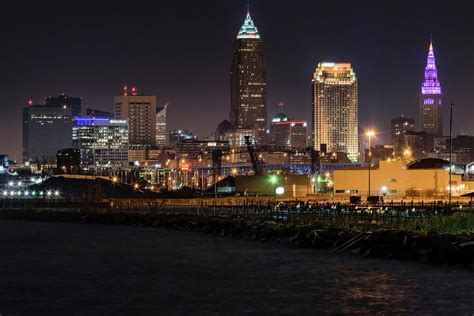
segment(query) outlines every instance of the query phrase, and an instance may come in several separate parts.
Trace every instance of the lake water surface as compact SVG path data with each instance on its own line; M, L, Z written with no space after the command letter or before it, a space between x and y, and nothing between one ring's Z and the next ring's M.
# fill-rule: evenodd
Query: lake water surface
M411 262L366 259L333 254L327 250L300 249L274 243L264 243L202 234L146 228L81 224L0 221L0 315L148 315L245 314L279 314L298 315L361 314L474 315L474 273L456 268L437 267Z

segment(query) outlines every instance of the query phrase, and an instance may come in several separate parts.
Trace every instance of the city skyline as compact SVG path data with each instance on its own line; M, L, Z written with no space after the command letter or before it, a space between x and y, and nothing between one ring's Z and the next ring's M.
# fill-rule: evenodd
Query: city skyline
M472 44L462 49L456 49L469 42L462 38L469 36L467 30L472 23L470 19L452 21L448 18L434 23L444 10L451 10L435 0L430 9L414 5L414 11L427 10L431 12L416 22L398 9L384 21L371 17L369 21L355 26L349 35L343 36L345 44L339 44L331 37L342 29L314 35L320 45L312 45L313 35L308 32L294 32L309 25L305 22L297 26L290 23L298 21L298 13L301 9L302 22L309 5L301 3L286 9L277 4L270 6L265 1L254 1L251 10L266 43L266 55L269 75L268 84L268 118L278 111L277 100L284 100L287 105L285 112L292 117L310 121L311 102L309 94L310 76L318 62L324 60L338 60L351 62L357 70L360 85L359 118L361 128L374 124L380 132L381 139L388 141L390 119L401 114L418 118L419 85L425 64L429 33L433 33L440 76L445 94L445 104L455 103L455 134L462 132L473 133L468 120L472 107L468 98L472 82L468 76L471 61ZM73 54L67 58L59 57L54 64L45 53L58 48L51 40L62 33L66 42L72 41L69 37L78 38L77 44L98 43L108 51L116 45L115 38L123 26L113 29L99 29L96 38L86 40L77 34L88 34L92 31L84 25L85 21L108 20L105 7L99 6L96 16L89 16L80 10L65 17L81 22L77 27L67 26L66 30L60 31L51 24L42 25L41 31L48 30L53 34L46 34L44 41L33 41L38 50L39 56L32 57L27 50L22 50L25 59L15 58L13 65L6 65L6 71L15 69L13 80L7 80L2 86L16 92L7 96L1 108L6 112L2 117L1 132L13 131L11 139L2 141L2 150L18 160L21 147L21 110L29 98L37 102L45 95L56 95L63 91L70 95L83 96L83 107L111 110L114 96L118 94L122 85L128 82L135 83L144 93L158 96L158 105L171 100L169 112L170 128L191 128L203 138L210 134L218 123L227 117L229 96L228 79L229 57L235 32L240 26L246 8L244 3L237 1L231 5L216 4L214 9L203 6L211 12L221 12L216 18L223 29L209 29L215 36L208 36L204 42L216 48L216 59L208 58L201 62L192 62L192 68L214 63L203 75L205 79L188 89L175 87L177 78L182 77L189 62L173 71L162 65L169 61L176 67L176 61L168 51L162 56L141 55L133 52L129 59L112 55L110 62L106 62L98 75L92 79L92 69L96 64L86 49L84 58ZM372 50L383 56L376 57L363 46L369 39L361 35L364 31L377 23L381 23L386 32L371 31L367 37L377 40L378 47ZM198 18L188 11L179 11L180 5L168 6L178 16L189 16L188 23L181 22L174 36L181 35L183 26L188 26L187 30L196 35L189 25ZM393 18L404 16L411 27L418 26L419 32L407 32L408 26L388 27ZM291 45L293 55L288 55L289 50L279 51L278 39L286 38L291 33L296 44ZM30 13L30 9L25 13L29 19L20 19L16 24L21 30L28 26L39 24L39 19ZM371 13L384 13L396 5L366 5ZM111 81L106 78L117 74L117 61L129 62L123 75ZM358 22L361 8L349 6L351 12L344 13L349 21ZM64 80L66 64L77 73L72 79ZM52 16L60 10L58 6L47 7L51 11L39 10L43 15ZM283 16L290 21L286 31L276 21ZM131 47L144 36L138 34L136 39L125 36ZM168 73L166 81L150 74L160 74L162 68ZM145 29L147 34L152 28L141 22L134 28ZM397 76L386 76L395 68L400 68ZM466 56L462 60L464 67L454 67L460 60L459 56ZM117 9L112 16L123 15L127 12ZM370 82L374 73L380 76L376 83ZM113 40L103 40L106 34L114 34ZM36 72L46 77L40 83L37 79ZM176 41L176 46L182 48L187 46L181 41ZM97 59L104 59L105 55L99 51ZM140 15L133 15L132 20L140 20ZM146 71L144 76L138 76L138 71ZM77 69L84 67L87 76ZM450 33L455 29L462 30L454 34ZM22 49L24 44L14 41ZM194 120L205 120L203 125ZM130 48L123 51L129 53L134 50ZM297 58L298 53L303 54L304 58ZM191 34L189 41L196 43ZM165 35L169 41L173 36ZM389 60L380 64L381 59ZM332 8L327 3L324 8ZM397 85L392 84L395 77Z

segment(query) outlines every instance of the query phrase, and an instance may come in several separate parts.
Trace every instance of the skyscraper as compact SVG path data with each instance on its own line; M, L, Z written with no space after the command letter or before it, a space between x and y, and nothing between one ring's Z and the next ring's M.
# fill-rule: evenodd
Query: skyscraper
M56 159L57 151L66 148L70 148L72 145L72 107L54 103L49 103L42 105L33 105L30 100L28 107L23 109L23 161L54 162Z
M167 121L167 107L166 105L162 107L157 107L156 112L156 145L159 146L165 146L168 144Z
M313 130L314 146L316 150L322 147L326 147L328 152L342 152L347 153L348 158L352 161L357 161L358 157L358 85L356 76L350 63L332 63L324 62L319 63L312 80L313 97L312 102L313 118Z
M436 65L432 42L430 42L429 53L428 52L427 64L425 70L425 78L422 84L420 99L420 118L421 130L429 134L437 136L443 136L442 111L443 96L438 78Z
M156 96L152 96L138 95L136 88L131 88L131 95L125 86L123 96L115 97L114 104L114 115L116 120L126 120L128 123L129 143L130 149L141 149L153 147L156 145Z
M256 131L257 139L258 143L265 143L266 139L267 120L266 101L266 68L263 41L248 11L243 25L240 30L234 43L232 64L231 69L231 102L230 121L236 129L252 129Z

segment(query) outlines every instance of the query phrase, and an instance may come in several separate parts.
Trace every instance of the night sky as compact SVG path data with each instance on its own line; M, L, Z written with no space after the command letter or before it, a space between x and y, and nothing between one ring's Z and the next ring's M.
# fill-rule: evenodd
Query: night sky
M38 104L47 96L62 93L83 97L83 109L90 107L111 110L114 96L119 95L124 84L136 85L141 93L158 95L159 103L171 102L169 110L169 128L191 128L202 138L209 135L218 123L228 116L230 105L230 67L233 41L245 17L247 1L236 0L166 1L98 1L37 1L33 3L18 0L16 4L2 4L0 16L0 35L3 43L0 52L1 88L0 153L8 153L14 158L21 159L22 108L31 97ZM430 33L432 32L439 75L446 101L455 103L455 132L474 134L472 94L474 90L474 1L302 1L250 0L251 13L265 43L267 61L269 118L279 110L276 105L280 99L285 102L284 112L291 117L311 121L311 78L318 61L351 62L359 79L359 120L362 127L373 126L380 132L379 141L388 139L390 119L401 114L415 118L418 127L418 99L428 51ZM445 134L447 130L448 109L445 113Z

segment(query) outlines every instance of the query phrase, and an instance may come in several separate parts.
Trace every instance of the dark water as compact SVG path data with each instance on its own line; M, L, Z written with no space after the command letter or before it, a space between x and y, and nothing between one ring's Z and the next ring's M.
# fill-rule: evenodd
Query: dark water
M54 223L14 222L0 221L0 315L110 315L241 314L245 313L302 315L341 314L361 314L474 315L474 273L453 268L435 267L409 262L359 259L311 249L297 249L281 245L215 237L210 235L143 228Z

